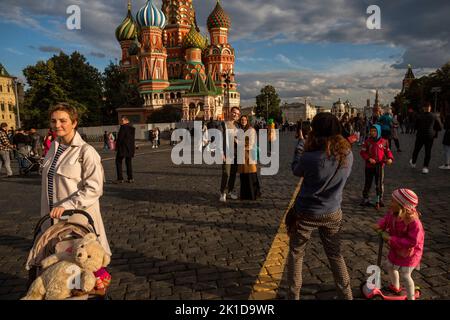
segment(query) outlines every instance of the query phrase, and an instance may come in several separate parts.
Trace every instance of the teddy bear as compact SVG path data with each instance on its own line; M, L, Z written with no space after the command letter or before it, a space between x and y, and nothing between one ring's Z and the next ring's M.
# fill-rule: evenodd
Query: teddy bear
M44 272L33 281L26 295L22 300L61 300L71 297L73 290L81 291L87 293L94 289L97 280L94 274L96 271L107 266L110 262L110 257L97 240L97 235L90 233L75 241L71 252L56 253L44 259L41 263Z

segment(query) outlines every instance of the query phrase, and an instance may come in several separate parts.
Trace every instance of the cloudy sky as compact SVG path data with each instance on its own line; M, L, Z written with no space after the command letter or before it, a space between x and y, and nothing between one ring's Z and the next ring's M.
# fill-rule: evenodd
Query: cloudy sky
M358 106L364 105L367 98L373 99L375 89L379 89L382 102L389 103L394 95L401 89L401 82L408 64L412 64L417 76L429 73L450 60L450 0L297 0L222 0L222 5L232 18L230 41L236 50L237 60L235 67L243 106L254 104L255 97L264 85L271 84L275 86L283 101L290 102L308 100L319 105L329 106L339 98L348 99ZM83 53L91 64L102 70L109 62L120 58L120 47L114 36L115 29L126 15L127 0L0 0L0 61L10 73L23 78L22 69L28 65L50 57L61 50L67 53L77 50ZM217 0L193 0L198 22L203 32L206 33L206 20ZM79 5L81 12L81 30L70 30L66 29L67 7L74 4ZM381 11L381 30L369 30L365 21L371 16L366 12L368 7L374 4L378 5ZM144 4L147 0L133 0L133 14ZM162 0L152 0L160 6Z

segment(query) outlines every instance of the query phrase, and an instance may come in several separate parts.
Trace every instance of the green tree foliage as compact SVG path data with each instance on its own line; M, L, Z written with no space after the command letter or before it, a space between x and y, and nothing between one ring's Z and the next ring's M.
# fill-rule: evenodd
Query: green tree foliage
M82 125L87 126L102 125L101 113L102 105L102 75L98 70L87 62L85 57L78 52L74 52L69 56L61 52L58 56L54 56L49 60L54 62L56 72L63 82L63 87L70 100L76 101L81 105L85 106L86 112L82 119Z
M434 107L435 97L435 93L431 92L434 87L441 87L441 92L437 94L437 102L436 111L440 111L444 113L450 113L450 62L449 62L434 72L426 76L423 76L414 80L408 89L396 96L392 105L396 111L405 113L406 109L412 108L417 111L419 111L424 103L430 101Z
M101 75L96 68L92 67L80 53L74 52L69 56L61 52L59 55L55 55L47 61L39 61L36 65L25 68L23 72L27 80L29 88L25 94L24 113L24 122L26 126L40 127L44 128L49 126L48 115L48 110L54 105L59 102L67 102L76 107L79 113L80 124L85 126L102 124L101 114L102 100L102 80Z
M44 128L49 126L48 109L53 105L61 101L67 101L68 97L63 88L63 82L56 73L53 62L46 62L40 61L34 66L28 66L23 72L27 80L29 87L25 95L24 107L21 111L25 126L31 126Z
M264 117L267 121L267 105L268 107L269 120L271 118L280 123L282 120L282 116L280 106L281 100L275 88L270 85L268 85L261 89L260 94L256 98L256 108L255 112L257 117Z
M59 102L67 102L76 107L80 116L80 126L95 126L105 124L117 124L117 115L116 108L133 107L140 107L143 103L136 84L130 83L128 74L120 70L119 66L112 63L106 68L103 74L87 62L85 57L77 51L69 55L60 51L59 55L55 55L46 61L40 61L35 65L26 67L23 72L27 80L28 89L25 95L25 102L22 112L25 126L40 127L44 128L49 126L48 115L49 108Z
M144 102L135 83L130 83L129 78L129 74L121 70L119 66L111 62L105 69L103 74L104 96L104 106L102 111L104 124L117 124L117 108L137 107L141 107Z

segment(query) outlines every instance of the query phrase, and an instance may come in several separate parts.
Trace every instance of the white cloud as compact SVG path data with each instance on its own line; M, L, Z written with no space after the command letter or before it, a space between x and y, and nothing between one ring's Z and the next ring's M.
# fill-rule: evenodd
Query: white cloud
M265 40L274 44L282 42L308 42L375 43L404 48L403 60L396 67L404 68L407 63L412 63L416 67L439 67L450 59L450 20L447 15L450 10L450 2L446 0L425 1L421 0L398 1L379 0L377 4L381 7L382 21L382 30L368 30L365 23L367 16L366 11L369 1L349 0L320 1L314 0L276 0L269 2L265 0L230 0L222 3L223 8L228 12L232 19L231 42L240 39L250 42ZM0 17L5 21L42 32L52 37L69 42L75 45L81 43L89 46L89 50L105 52L111 58L120 56L120 49L114 37L114 30L126 15L126 0L114 1L98 0L94 1L84 0L2 0L0 4ZM78 4L82 11L82 30L78 32L69 32L65 27L66 11L67 5ZM215 1L194 0L198 23L202 30L206 33L206 20L215 5ZM144 4L146 0L137 0L133 2L133 13ZM51 29L41 24L39 17L50 21ZM161 0L157 0L156 5L161 6Z
M326 82L326 80L321 78L313 78L311 81L311 85L313 86L317 86L322 84Z
M307 100L318 105L330 106L340 98L344 100L349 99L356 106L364 106L367 99L371 99L373 104L376 89L379 90L380 97L382 104L389 104L400 90L405 71L390 67L390 62L382 61L378 59L365 59L353 61L336 60L334 67L330 70L325 71L303 70L268 72L239 73L238 80L240 84L239 89L241 93L242 105L246 106L254 105L255 101L254 97L259 94L261 88L268 84L274 85L282 100L290 102ZM417 77L429 73L432 69L415 70ZM264 82L253 80L255 79L264 79Z

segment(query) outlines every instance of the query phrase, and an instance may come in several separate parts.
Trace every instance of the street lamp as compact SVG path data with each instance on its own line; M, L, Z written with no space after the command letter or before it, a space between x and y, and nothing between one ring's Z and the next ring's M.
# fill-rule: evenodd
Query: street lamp
M19 100L17 88L18 81L17 77L13 77L14 86L15 94L16 107L17 113L17 128L20 128L21 126L20 112L19 105Z

